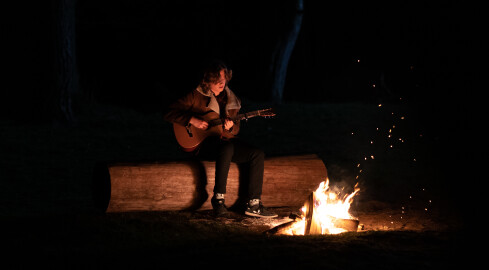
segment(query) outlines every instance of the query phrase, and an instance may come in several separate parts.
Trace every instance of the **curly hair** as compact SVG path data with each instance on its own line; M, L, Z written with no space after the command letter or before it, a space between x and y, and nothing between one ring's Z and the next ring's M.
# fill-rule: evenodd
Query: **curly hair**
M223 70L225 75L226 83L230 81L232 77L232 70L227 67L222 61L216 60L214 60L204 68L203 73L203 77L200 83L201 88L206 92L210 91L210 84L212 83L216 83L219 81L220 77L220 71Z

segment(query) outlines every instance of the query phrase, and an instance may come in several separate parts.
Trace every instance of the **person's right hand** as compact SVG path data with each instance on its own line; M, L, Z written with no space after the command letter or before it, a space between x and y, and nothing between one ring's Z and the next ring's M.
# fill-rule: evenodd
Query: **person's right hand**
M202 129L204 130L208 128L208 123L206 121L193 117L192 116L189 123L197 128Z

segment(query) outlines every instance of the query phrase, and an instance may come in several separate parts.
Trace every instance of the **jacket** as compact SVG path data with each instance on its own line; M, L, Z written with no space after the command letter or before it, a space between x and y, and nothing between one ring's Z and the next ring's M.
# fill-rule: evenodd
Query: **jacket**
M214 95L209 90L206 94L200 86L199 86L169 106L167 111L164 114L164 119L169 122L179 124L183 126L188 126L191 118L193 116L198 118L212 111L216 113L222 118L231 117L235 117L238 113L241 107L240 99L226 85L224 91L227 91L228 100L226 106L226 115L222 116L220 115L219 105ZM228 138L233 137L239 133L240 121L234 123L233 128L229 131L224 131L222 135Z

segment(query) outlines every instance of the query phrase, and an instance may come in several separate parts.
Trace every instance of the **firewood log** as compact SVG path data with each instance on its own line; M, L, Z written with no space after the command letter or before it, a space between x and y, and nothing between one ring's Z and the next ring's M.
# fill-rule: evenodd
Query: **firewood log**
M97 165L94 171L94 201L97 209L107 212L156 211L211 209L210 199L214 185L215 165L214 161L179 160L177 161L167 161L139 163L114 163ZM327 177L327 170L322 160L316 155L298 155L293 156L269 157L265 159L265 164L262 200L266 207L301 207L305 200ZM246 194L246 185L245 168L232 162L229 173L227 186L226 201L227 206L240 205Z

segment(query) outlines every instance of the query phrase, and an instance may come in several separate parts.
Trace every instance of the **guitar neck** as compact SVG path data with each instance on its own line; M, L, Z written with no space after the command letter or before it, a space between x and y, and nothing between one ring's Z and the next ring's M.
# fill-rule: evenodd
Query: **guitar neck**
M239 114L234 117L229 118L234 122L241 120L248 119L253 117L260 116L261 109L256 111L249 112L247 113ZM209 121L209 126L216 126L221 125L223 124L223 120L222 118L218 118Z
M260 116L260 110L258 110L256 111L249 112L247 113L239 114L235 117L231 119L234 121L235 121L247 119L258 116Z

